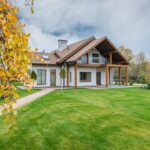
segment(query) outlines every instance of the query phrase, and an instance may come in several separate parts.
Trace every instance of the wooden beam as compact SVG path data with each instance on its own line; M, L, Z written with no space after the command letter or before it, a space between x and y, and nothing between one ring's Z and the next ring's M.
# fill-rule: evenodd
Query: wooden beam
M111 84L110 79L111 74L110 73L110 67L108 68L109 70L109 86Z
M87 64L89 64L89 53L86 54L87 58Z
M112 64L112 53L109 53L109 63Z
M106 65L106 87L108 87L108 65Z
M121 85L121 67L119 67L118 70L118 75L119 81L119 85Z
M119 64L121 64L124 65L122 64L126 65L130 64L124 61L120 61L120 62L117 63Z
M127 67L129 65L117 64L108 64L108 66L113 68L114 66L114 68L117 67L115 68L122 67Z
M67 65L67 87L69 87L69 65Z
M75 88L77 88L77 64L75 64L74 67L74 71L75 75L73 76L75 76L74 83Z
M126 80L126 86L128 86L128 67L125 68Z
M92 67L96 68L97 67L98 68L99 67L103 68L107 66L104 64L105 65L95 64L77 64L78 67Z

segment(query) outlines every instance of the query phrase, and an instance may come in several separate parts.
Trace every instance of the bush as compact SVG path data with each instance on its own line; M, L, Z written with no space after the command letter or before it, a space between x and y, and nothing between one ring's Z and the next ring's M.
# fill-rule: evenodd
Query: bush
M145 75L141 75L139 78L138 82L142 84L146 83L146 79Z
M36 80L37 78L37 76L34 70L32 70L30 75L31 79Z
M147 86L148 89L150 89L150 81L148 81Z
M63 79L63 88L65 84L66 72L66 71L63 67L60 71L60 78Z
M129 84L131 86L135 83L134 80L131 80Z

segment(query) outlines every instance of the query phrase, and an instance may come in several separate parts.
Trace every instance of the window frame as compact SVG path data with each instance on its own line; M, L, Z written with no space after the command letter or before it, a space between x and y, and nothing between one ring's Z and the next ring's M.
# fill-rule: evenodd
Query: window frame
M46 69L37 69L37 85L46 85ZM40 77L39 77L39 72L40 72ZM43 79L45 79L43 80ZM44 77L44 78L43 78ZM40 78L40 79L39 79ZM40 82L39 82L40 81Z
M80 72L80 82L91 82L92 80L92 73L90 72ZM88 81L87 77L87 74L90 74L90 79ZM84 79L83 80L83 78L84 78Z
M92 56L92 63L100 63L100 59L99 61L100 55L97 53L93 53ZM93 56L93 55L97 55L98 57ZM95 62L96 59L97 62Z
M81 58L81 63L83 64L87 64L87 55L83 55Z

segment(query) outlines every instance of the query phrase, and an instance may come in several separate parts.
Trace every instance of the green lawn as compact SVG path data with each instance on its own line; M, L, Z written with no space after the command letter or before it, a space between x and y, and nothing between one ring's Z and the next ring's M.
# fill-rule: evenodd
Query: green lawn
M39 89L31 89L28 91L29 90L25 90L17 88L17 93L18 93L20 97L25 97L26 96L37 92L41 90Z
M40 98L32 103L18 110L18 114L16 118L16 126L9 128L8 123L1 121L0 124L0 149L5 150L5 149L12 150L48 150L52 149L57 150L150 150L150 90L134 88L129 88L127 89L110 89L90 90L86 89L66 90L61 91L57 90Z

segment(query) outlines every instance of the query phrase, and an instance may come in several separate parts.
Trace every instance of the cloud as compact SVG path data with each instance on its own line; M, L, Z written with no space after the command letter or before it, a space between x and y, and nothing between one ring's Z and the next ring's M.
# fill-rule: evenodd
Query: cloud
M62 0L35 0L35 13L32 15L28 9L19 1L20 11L19 15L22 21L27 24L26 30L31 33L31 42L32 46L37 47L41 50L44 49L47 51L57 48L57 40L60 38L68 39L70 43L95 34L96 37L108 36L113 42L117 46L124 45L134 50L135 54L136 52L143 51L150 57L149 51L150 47L149 45L150 33L149 27L150 21L150 0L121 0L123 1L117 0Z

